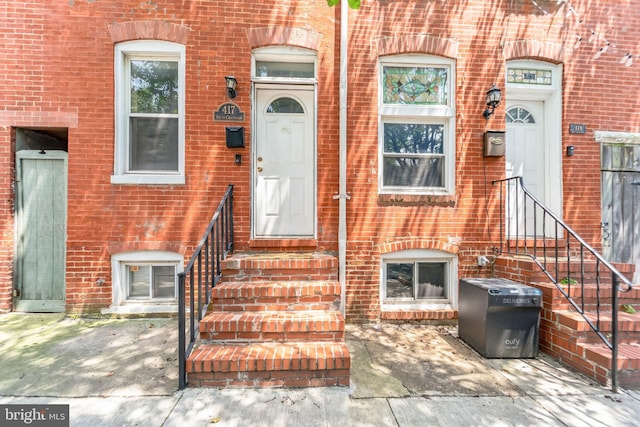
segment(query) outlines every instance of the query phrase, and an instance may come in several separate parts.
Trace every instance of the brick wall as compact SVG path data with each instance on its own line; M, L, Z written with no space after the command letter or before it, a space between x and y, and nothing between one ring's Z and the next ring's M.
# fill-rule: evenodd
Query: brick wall
M505 93L504 80L507 60L534 59L563 64L562 133L562 155L564 215L566 221L595 247L600 247L600 163L599 146L594 139L594 130L640 131L640 105L637 98L640 63L627 68L619 62L628 49L638 54L636 26L640 15L630 2L571 2L576 14L568 14L568 6L554 2L535 2L524 0L509 2L449 2L420 0L412 2L363 1L362 8L350 15L350 65L349 110L360 112L349 117L349 177L347 282L347 317L351 322L380 319L379 283L381 246L422 239L421 248L430 249L448 246L447 251L459 255L459 277L482 277L490 274L489 268L477 268L477 255L488 254L498 243L498 230L490 225L498 222L498 194L490 182L505 176L505 158L483 158L482 139L484 130L504 130L504 101L488 122L482 115L485 93L495 82ZM377 113L378 79L377 56L396 53L418 53L445 56L456 60L456 191L452 197L378 196L378 120ZM424 319L424 313L385 314L384 318ZM569 123L587 124L587 134L569 134ZM569 158L563 154L567 145L575 145L575 155ZM610 47L596 59L595 54L608 42L617 49ZM578 34L584 39L579 48L574 49ZM591 28L600 36L590 43Z
M227 99L223 76L233 74L238 80L238 97L234 100L246 114L246 136L251 135L250 70L252 48L283 43L295 46L317 46L319 62L318 101L318 250L337 250L338 140L338 30L340 9L329 8L324 0L233 2L102 0L98 1L10 0L0 3L3 33L0 96L0 310L10 310L13 254L14 127L53 127L69 129L69 177L67 259L67 303L71 311L94 311L111 303L110 255L118 251L167 247L189 256L229 182L235 184L236 249L250 247L250 140L244 149L229 151L224 142L224 123L212 122L212 112ZM562 156L564 216L568 223L595 246L600 246L600 215L599 146L592 135L595 130L639 132L640 122L637 83L640 79L637 36L640 13L631 1L574 1L575 17L555 1L465 1L417 0L409 2L364 0L360 11L349 11L348 200L347 314L350 321L379 319L379 258L382 246L418 241L424 249L444 249L459 256L459 277L489 275L475 265L478 254L488 254L497 242L497 194L490 181L504 177L505 159L482 157L482 136L485 129L504 130L504 103L488 122L482 116L485 91L494 83L503 88L506 59L539 59L563 64L562 146L575 145L574 157ZM378 56L396 53L428 53L456 60L456 187L454 196L400 198L378 195ZM114 134L113 46L114 42L155 37L186 44L186 186L144 186L112 185ZM587 124L585 135L569 134L569 122ZM631 68L619 63L626 51L636 56ZM243 165L234 164L234 153L243 154ZM608 50L594 58L608 40ZM578 34L585 40L574 50ZM592 28L599 36L589 43ZM101 277L107 281L103 287L96 283Z
M318 131L319 222L318 246L330 250L337 248L337 203L331 198L337 190L337 175L333 173L337 159L337 116L334 47L334 10L323 1L285 2L179 2L164 0L145 2L131 0L71 1L9 1L0 4L1 27L7 36L0 47L4 59L0 69L0 201L0 310L11 309L13 246L13 195L12 190L15 142L12 131L16 127L60 127L69 129L68 147L69 155L67 249L67 310L84 312L97 311L111 303L111 255L122 250L138 250L170 247L189 258L229 183L235 185L236 249L247 248L249 243L251 99L251 48L283 43L300 47L314 43L320 59L318 109L318 123L331 123ZM186 44L186 185L114 185L110 183L114 157L114 42L153 38ZM234 74L238 81L238 96L234 100L245 114L246 148L237 150L227 150L225 142L225 123L212 121L214 109L227 100L224 75ZM250 39L251 31L270 27L301 29L290 31ZM243 155L243 165L235 165L235 152ZM302 35L313 34L317 39L307 40ZM105 285L98 285L98 279L105 279Z

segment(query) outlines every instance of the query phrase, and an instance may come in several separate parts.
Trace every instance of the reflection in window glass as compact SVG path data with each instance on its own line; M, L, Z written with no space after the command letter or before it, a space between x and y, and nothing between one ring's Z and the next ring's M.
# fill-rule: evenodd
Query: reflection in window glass
M433 299L443 299L448 297L446 290L446 282L447 278L446 274L447 262L403 262L399 263L386 263L386 295L384 295L384 300L402 300Z
M128 285L128 297L134 299L175 298L176 282L175 266L171 265L127 265L128 275L127 274Z
M444 184L443 169L443 158L420 158L398 157L385 157L383 165L384 171L383 179L385 186L412 187L442 187Z
M383 182L384 186L401 187L444 187L444 124L389 123L384 123Z
M156 117L130 117L130 142L129 171L178 171L178 118Z
M175 294L175 268L172 266L153 266L153 281L152 298L174 298Z
M267 106L266 113L279 114L303 114L304 110L301 104L297 101L289 97L283 97L273 101Z
M131 265L128 270L129 272L129 296L134 298L137 297L149 297L149 283L148 281L150 273L150 266L143 266Z
M130 60L131 74L130 84L131 96L131 113L157 113L178 114L178 61L164 61Z
M387 266L387 298L413 298L413 263L389 263Z
M420 153L443 154L444 125L439 124L422 124L400 123L384 123L384 152L401 154Z
M292 78L314 78L314 63L310 62L306 63L280 62L272 61L256 61L256 77L269 77Z
M417 263L418 269L417 298L445 298L445 273L446 263L442 262L440 263Z

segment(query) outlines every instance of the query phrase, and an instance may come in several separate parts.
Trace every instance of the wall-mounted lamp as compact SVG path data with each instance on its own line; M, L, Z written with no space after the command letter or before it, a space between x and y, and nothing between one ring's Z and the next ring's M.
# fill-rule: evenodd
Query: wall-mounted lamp
M486 92L486 104L488 108L484 110L483 115L487 120L493 114L495 109L499 104L501 100L501 90L494 85Z
M237 94L236 89L237 84L237 80L232 76L227 76L225 77L226 81L227 93L229 98L235 98Z

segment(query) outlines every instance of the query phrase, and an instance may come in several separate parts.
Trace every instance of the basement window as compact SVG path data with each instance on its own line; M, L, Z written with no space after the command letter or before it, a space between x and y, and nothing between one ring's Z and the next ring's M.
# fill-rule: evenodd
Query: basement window
M177 253L161 251L136 251L117 254L112 256L112 306L105 312L122 314L145 313L170 313L177 312L177 274L182 272L183 256Z
M457 304L457 258L453 255L445 252L433 250L407 250L383 255L381 266L381 301L383 310L456 308Z

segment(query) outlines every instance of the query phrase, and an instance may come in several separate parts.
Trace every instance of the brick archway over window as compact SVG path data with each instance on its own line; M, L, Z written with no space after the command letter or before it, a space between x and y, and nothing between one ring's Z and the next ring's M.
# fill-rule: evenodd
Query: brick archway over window
M458 53L458 42L454 39L424 34L417 34L413 35L406 35L391 37L386 37L377 39L372 42L372 49L375 56L391 55L409 53L418 53L441 56L451 58L456 58Z
M191 31L189 27L162 21L132 21L112 24L108 24L109 32L114 43L126 41L147 39L150 40L157 40L173 42L186 45Z
M247 36L251 49L255 49L261 47L280 45L292 46L310 49L315 51L319 50L322 35L312 30L292 27L280 26L271 26L269 27L247 29Z
M519 40L505 43L503 49L503 56L506 61L520 59L537 59L558 64L564 62L565 58L565 51L563 46L554 43L541 41L532 39L526 40Z
M413 249L425 249L438 250L455 255L459 252L459 246L434 240L420 239L413 239L409 240L405 240L383 243L378 246L380 255Z

